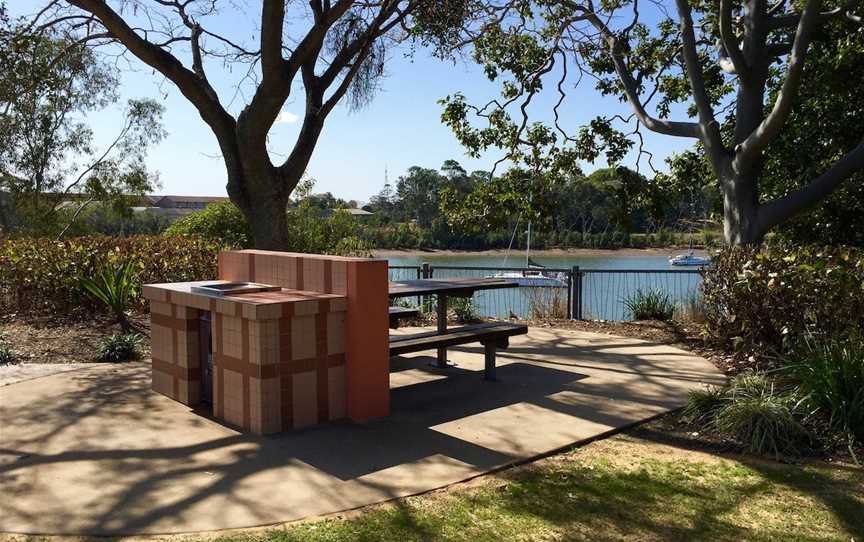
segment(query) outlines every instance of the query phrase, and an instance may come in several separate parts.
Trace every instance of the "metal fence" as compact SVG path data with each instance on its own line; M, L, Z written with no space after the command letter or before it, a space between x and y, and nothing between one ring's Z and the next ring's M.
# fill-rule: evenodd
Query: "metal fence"
M480 315L485 317L526 319L551 317L560 318L614 320L630 319L625 302L639 293L657 290L667 294L676 305L683 306L698 296L702 273L697 269L626 269L590 269L577 267L570 268L543 268L544 274L560 277L561 286L522 286L518 288L478 291L473 299ZM408 280L424 278L477 278L538 270L521 267L440 266L424 264L419 266L390 266L390 280ZM405 299L409 304L420 305L421 299Z

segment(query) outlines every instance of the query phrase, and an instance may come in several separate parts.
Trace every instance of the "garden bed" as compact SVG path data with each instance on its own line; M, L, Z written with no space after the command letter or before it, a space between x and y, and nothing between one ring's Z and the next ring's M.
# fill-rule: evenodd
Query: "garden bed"
M119 328L109 317L94 317L82 314L59 317L17 317L13 315L0 319L0 337L13 350L16 363L33 364L60 364L96 362L97 351L99 342L102 338L119 332ZM149 336L149 316L145 314L134 314L130 318L143 335ZM149 341L142 341L139 347L142 358L149 358L150 351Z

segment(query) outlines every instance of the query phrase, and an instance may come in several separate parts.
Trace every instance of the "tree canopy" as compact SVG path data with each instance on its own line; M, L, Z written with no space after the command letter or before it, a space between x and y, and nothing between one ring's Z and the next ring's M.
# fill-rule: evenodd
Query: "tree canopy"
M789 122L772 145L767 148L760 166L761 187L766 198L778 198L802 187L840 158L864 136L864 33L848 33L844 21L835 21L814 36L799 93L799 105L791 112ZM783 237L804 243L864 245L864 173L859 171L822 202L809 211L783 224L778 233ZM692 151L673 159L674 184L679 187L700 182L710 184L710 165L702 147L698 146ZM781 91L781 79L771 79L769 89L770 95L774 96ZM724 120L723 131L730 131L734 123L734 110Z
M248 15L258 22L251 36L247 28L232 28L219 32L218 18L229 13L238 18L243 7L234 2L213 0L130 2L122 0L48 0L30 20L31 28L52 27L89 46L104 46L123 57L133 57L170 81L197 110L217 140L226 169L228 195L248 220L256 247L278 249L288 246L288 228L285 211L289 198L303 177L327 118L343 99L352 109L364 106L372 97L384 72L388 48L414 36L413 27L420 20L444 34L456 3L427 0L312 0L304 3L272 0L251 3ZM304 105L301 127L287 156L273 155L268 147L269 133L288 98L297 96ZM210 77L215 70L240 75L228 91L215 85Z
M69 226L85 207L93 202L119 202L124 196L144 193L152 188L156 179L146 168L144 161L149 146L161 140L164 134L161 125L162 105L150 100L129 100L124 112L118 111L119 128L108 145L100 147L95 144L93 132L82 116L111 106L118 98L116 71L86 47L47 29L37 33L28 33L21 23L4 16L0 24L0 191L8 201L0 209L0 224L6 229L20 229L40 233L56 233ZM62 204L72 200L78 203L63 216L58 211Z
M442 52L471 48L475 61L482 65L489 79L501 82L501 97L477 106L460 93L446 98L442 117L473 156L492 148L504 149L502 158L530 170L534 179L552 181L576 169L581 161L593 162L601 157L615 165L630 151L652 168L651 157L642 145L642 130L698 141L723 200L725 234L729 243L758 243L767 231L821 201L864 166L864 145L860 109L849 103L850 137L833 147L834 152L798 182L776 180L774 189L763 190L765 154L799 119L803 95L829 92L825 87L804 89L810 67L820 70L819 41L861 44L864 33L861 22L861 0L824 2L818 0L763 2L757 0L706 2L695 0L676 0L674 14L662 3L641 4L636 0L617 0L612 2L540 0L526 1L503 0L475 5L460 37L442 37ZM596 91L629 104L631 115L601 115L575 130L561 111L571 85L593 80ZM558 95L549 123L532 121L532 102L545 88ZM811 135L830 141L822 132Z

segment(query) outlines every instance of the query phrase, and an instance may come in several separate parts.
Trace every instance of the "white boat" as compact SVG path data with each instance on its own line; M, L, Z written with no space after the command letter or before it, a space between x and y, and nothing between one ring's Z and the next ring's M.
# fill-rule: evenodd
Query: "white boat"
M490 277L504 279L516 283L520 286L533 287L546 287L563 288L568 286L567 278L565 273L545 271L545 267L538 263L530 260L531 223L529 221L527 235L526 257L525 264L527 269L519 271L515 270L498 272Z
M691 251L686 254L679 254L669 259L669 263L674 266L706 266L711 264L710 258L697 256Z
M520 286L535 287L566 287L567 283L566 278L562 277L563 273L553 273L529 270L523 271L509 271L496 273L494 277L508 280L516 283Z

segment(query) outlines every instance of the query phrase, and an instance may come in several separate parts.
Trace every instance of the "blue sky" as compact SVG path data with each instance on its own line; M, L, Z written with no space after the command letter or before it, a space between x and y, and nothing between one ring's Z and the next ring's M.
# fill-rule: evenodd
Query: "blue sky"
M487 80L479 67L468 62L453 63L437 60L422 48L409 58L406 49L391 51L380 91L369 107L353 112L340 105L329 117L307 171L316 181L315 192L329 191L345 199L367 200L383 187L385 166L392 182L413 165L436 168L448 159L457 159L466 170L489 169L500 154L492 150L480 159L469 158L447 127L440 123L441 106L436 101L460 90L474 103L480 103L498 95L498 85ZM148 154L148 167L159 173L162 193L190 195L225 195L225 171L215 139L196 111L170 83L139 62L133 61L130 69L122 70L122 98L147 97L156 99L165 105L164 126L169 135ZM614 98L601 98L588 81L569 91L570 95L563 112L566 126L572 130L595 116L630 112ZM302 88L297 96L290 98L283 108L283 122L276 123L270 134L272 151L288 154L300 123L290 121L303 114ZM87 118L99 141L109 141L116 133L123 108L119 104ZM690 140L647 134L645 147L655 155L655 166L662 165L664 156L691 146ZM224 12L213 23L238 35L252 36L254 26L255 7L245 16ZM238 78L220 64L208 65L208 75L225 102L230 100ZM547 118L557 97L548 93L539 97L533 110L538 120ZM590 171L605 164L584 164L585 171ZM236 114L243 102L242 98L230 109ZM12 11L31 0L11 4ZM32 1L31 9L41 3ZM625 162L633 163L634 154ZM189 60L178 53L185 64ZM30 11L24 7L19 13Z

